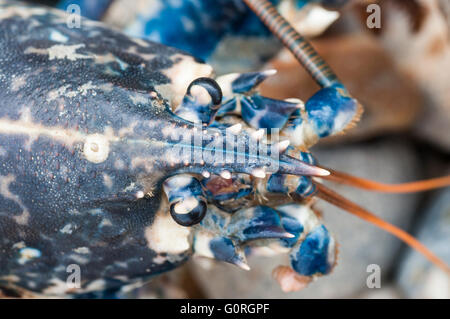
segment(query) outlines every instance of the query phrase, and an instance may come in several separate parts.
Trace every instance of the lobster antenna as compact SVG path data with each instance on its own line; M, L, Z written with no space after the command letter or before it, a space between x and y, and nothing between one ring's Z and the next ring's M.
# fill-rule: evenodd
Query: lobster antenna
M339 81L336 75L325 61L316 51L306 39L295 30L285 18L281 16L275 7L268 0L243 0L247 5L260 19L267 27L292 53L296 58L310 74L321 87L328 87L339 82Z
M318 188L317 196L331 204L340 208L374 225L390 233L404 242L409 246L427 258L432 263L450 275L450 267L445 262L435 255L426 247L415 238L401 229L389 223L378 217L361 207L321 184L316 182L317 190Z
M331 174L322 178L335 182L371 191L376 191L388 193L410 193L430 190L450 186L450 175L438 178L399 184L390 184L382 183L358 177L342 172L337 171L330 169L325 169L331 173Z

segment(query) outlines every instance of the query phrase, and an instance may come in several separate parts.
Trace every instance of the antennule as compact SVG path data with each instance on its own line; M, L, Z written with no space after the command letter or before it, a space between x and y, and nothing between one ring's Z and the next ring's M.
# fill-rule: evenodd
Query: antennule
M424 191L450 186L450 175L438 178L399 184L390 184L382 183L354 176L327 168L327 170L331 173L329 176L325 176L324 178L331 181L343 184L368 190L389 193L408 193Z

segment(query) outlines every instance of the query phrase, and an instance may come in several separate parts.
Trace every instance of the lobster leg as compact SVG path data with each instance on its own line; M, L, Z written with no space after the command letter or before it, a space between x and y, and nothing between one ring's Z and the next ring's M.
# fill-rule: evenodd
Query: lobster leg
M317 92L310 99L306 101L304 109L296 111L290 119L283 130L281 131L281 135L287 137L290 141L292 145L303 149L307 149L315 144L322 138L342 133L356 125L362 115L363 109L356 99L351 97L341 84L333 84L332 86L323 88Z
M248 270L250 269L246 263L245 252L247 245L252 242L273 239L289 239L295 237L295 235L285 230L282 225L282 221L277 211L265 206L258 206L247 209L240 210L233 214L229 214L213 206L209 206L207 215L199 224L194 226L193 248L196 256L206 257L234 264L243 269Z
M216 79L223 91L223 98L222 105L218 113L219 117L228 114L235 114L241 116L244 121L256 130L261 129L280 129L284 127L288 120L294 112L302 107L303 103L298 100L287 101L271 99L260 95L256 89L259 84L270 76L276 73L275 69L266 71L246 73L241 74L235 73L222 76Z
M282 288L286 292L300 290L317 277L328 274L332 271L336 263L337 255L337 245L334 239L315 212L307 205L293 203L275 207L274 211L276 211L281 221L281 225L288 233L292 234L292 238L286 238L274 239L272 244L268 245L267 241L263 242L254 242L249 244L255 254L267 253L267 247L270 247L274 253L279 253L288 252L290 259L290 266L280 265L274 270L273 275ZM264 248L260 251L258 243Z

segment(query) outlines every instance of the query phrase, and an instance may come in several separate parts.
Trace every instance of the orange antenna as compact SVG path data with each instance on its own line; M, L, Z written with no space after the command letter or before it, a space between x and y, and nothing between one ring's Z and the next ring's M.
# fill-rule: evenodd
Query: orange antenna
M327 169L331 174L322 178L335 182L368 190L390 193L407 193L424 191L450 186L450 176L448 176L437 178L400 184L389 184L381 183L367 179L353 176L349 174L337 171L331 169Z
M389 223L378 217L361 207L321 184L316 182L317 190L318 188L317 196L322 199L366 221L392 234L423 255L432 263L443 270L450 275L450 267L415 238L401 229Z

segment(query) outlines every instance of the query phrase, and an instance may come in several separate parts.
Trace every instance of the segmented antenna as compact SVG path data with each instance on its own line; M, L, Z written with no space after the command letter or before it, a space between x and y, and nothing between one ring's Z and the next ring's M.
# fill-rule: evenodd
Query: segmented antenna
M275 7L268 0L243 0L247 5L260 19L279 40L287 47L321 87L328 87L336 83L340 83L336 75L325 61L316 51L307 40L294 29L287 20L280 15Z
M375 191L389 193L409 193L425 191L450 186L450 175L426 180L397 184L390 184L382 183L371 180L358 177L342 172L326 168L324 168L332 174L322 177L322 178L339 183L371 191Z

